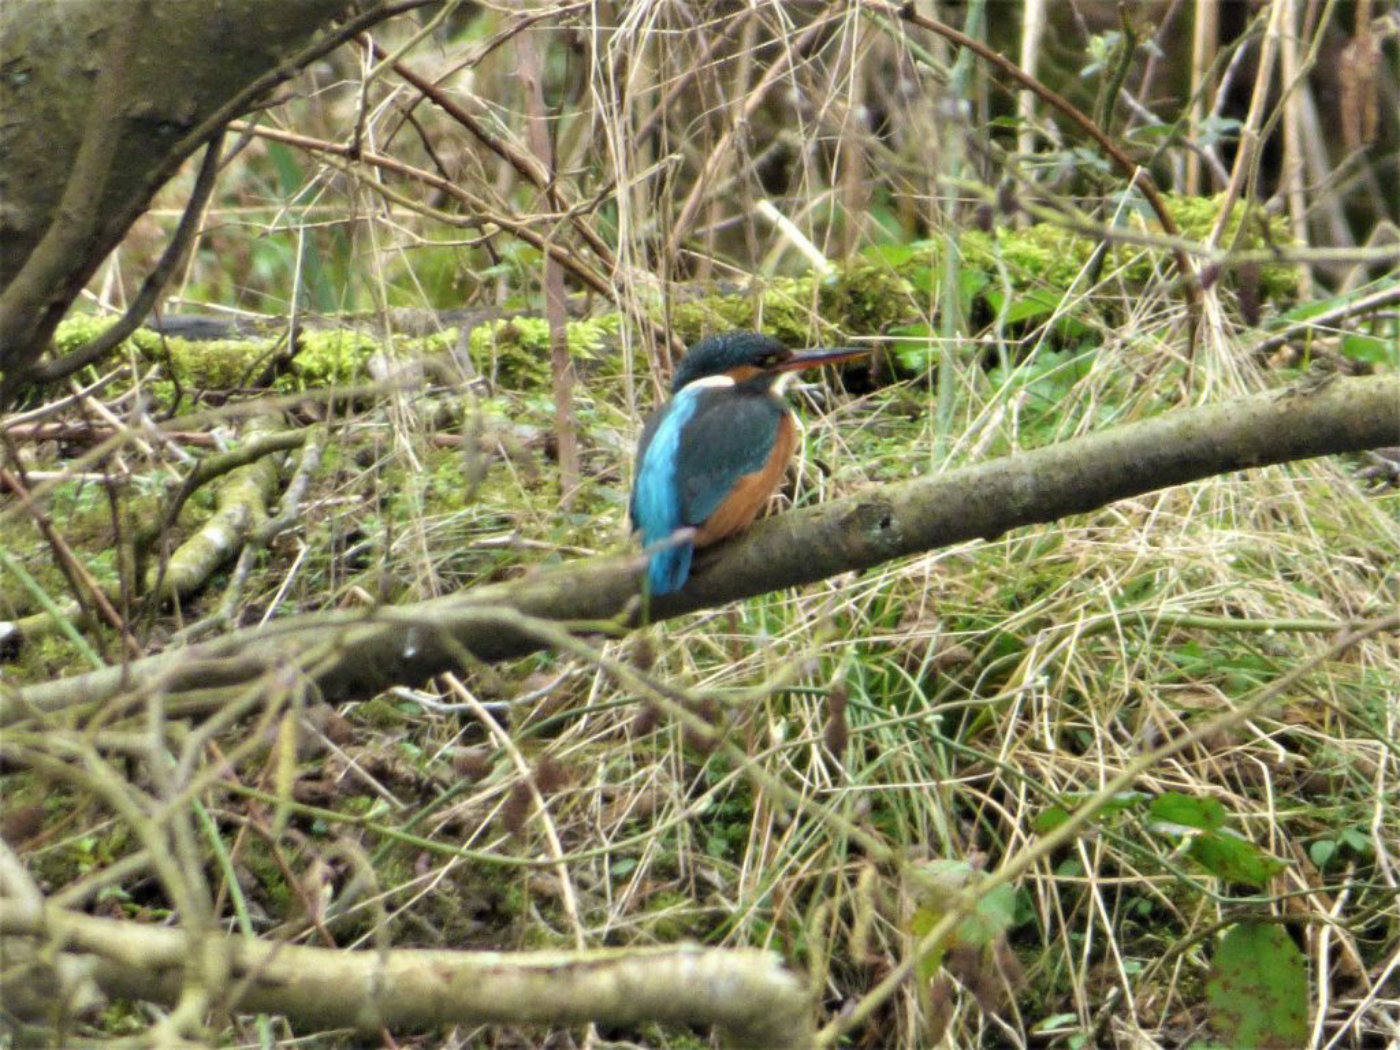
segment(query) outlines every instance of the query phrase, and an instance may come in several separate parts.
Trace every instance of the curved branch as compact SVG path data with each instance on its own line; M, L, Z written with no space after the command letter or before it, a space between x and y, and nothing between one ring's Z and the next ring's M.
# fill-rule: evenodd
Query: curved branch
M1217 405L1181 409L1114 429L932 477L875 487L867 493L767 519L707 557L683 591L652 601L650 616L658 620L977 538L993 538L1011 529L1093 510L1110 502L1226 472L1400 443L1400 375L1332 379L1316 385L1273 391ZM328 700L368 697L393 684L414 683L459 665L465 653L486 662L518 657L550 643L538 621L612 623L620 627L640 623L637 598L643 560L637 555L588 559L532 575L393 610L321 614L292 618L114 668L27 687L0 699L0 724L148 688L178 693L244 684L276 664L303 665Z
M102 80L89 88L88 49L64 43L136 30L117 18L128 7L91 0L54 5L32 0L0 7L0 64L14 71L0 80L0 109L14 108L17 118L6 125L5 146L29 160L6 184L8 210L0 219L0 286L0 401L23 385L62 315L105 256L189 156L262 95L329 50L379 21L435 0L380 0L318 35L318 30L352 6L348 0L229 0L212 19L202 7L177 0L142 0L159 32L137 33L130 49L114 45ZM92 199L72 215L53 192L86 152L91 156L69 182ZM101 134L76 138L72 130L81 114L90 113ZM226 39L238 39L239 47L217 46ZM91 173L104 166L105 180Z
M31 382L42 384L60 379L103 358L131 335L151 313L172 272L184 257L198 229L215 185L224 135L221 128L209 142L191 194L177 227L156 265L144 280L136 296L120 319L81 350L64 357L34 365L29 378Z

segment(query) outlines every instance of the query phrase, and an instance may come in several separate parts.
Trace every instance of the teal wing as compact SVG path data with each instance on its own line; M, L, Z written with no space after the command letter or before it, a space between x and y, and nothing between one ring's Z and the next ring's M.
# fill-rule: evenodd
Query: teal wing
M765 392L749 392L732 388L721 388L700 397L692 416L686 422L678 449L676 477L678 483L680 520L684 525L698 527L715 512L740 478L762 469L772 451L786 407Z

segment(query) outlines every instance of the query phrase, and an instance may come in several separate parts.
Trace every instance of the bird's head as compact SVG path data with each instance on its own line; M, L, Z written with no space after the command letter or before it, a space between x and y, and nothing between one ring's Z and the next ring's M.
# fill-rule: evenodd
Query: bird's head
M725 374L736 382L743 382L759 375L769 375L775 380L784 374L810 367L843 362L864 355L870 348L858 347L823 348L795 352L775 338L760 332L737 330L706 337L692 346L681 362L673 378L672 391L678 393L691 382Z

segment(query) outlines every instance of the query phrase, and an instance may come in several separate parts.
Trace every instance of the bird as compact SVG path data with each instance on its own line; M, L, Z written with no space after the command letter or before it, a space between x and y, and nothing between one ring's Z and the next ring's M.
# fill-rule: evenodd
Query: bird
M639 438L629 516L648 554L647 589L651 595L667 595L682 588L689 577L694 550L715 544L746 528L758 515L781 480L798 442L796 420L782 392L796 370L848 361L869 352L865 347L821 348L794 352L778 339L757 331L737 330L702 338L689 349L674 374L671 398L648 419Z

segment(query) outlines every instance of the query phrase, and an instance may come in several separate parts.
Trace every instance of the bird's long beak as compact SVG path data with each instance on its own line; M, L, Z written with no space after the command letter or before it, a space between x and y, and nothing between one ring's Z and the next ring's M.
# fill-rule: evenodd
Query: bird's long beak
M856 359L871 352L874 347L849 347L821 348L797 352L770 370L776 372L788 372L831 364L836 364Z

